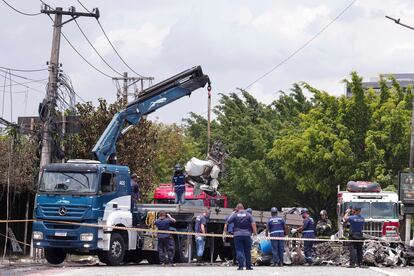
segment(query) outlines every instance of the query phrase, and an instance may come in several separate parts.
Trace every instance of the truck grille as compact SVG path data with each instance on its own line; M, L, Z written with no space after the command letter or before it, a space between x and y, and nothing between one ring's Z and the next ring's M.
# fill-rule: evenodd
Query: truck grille
M382 236L382 232L383 222L378 222L368 221L370 222L365 222L363 232L366 234L377 237L381 237Z
M78 229L80 226L80 225L62 224L52 223L48 222L44 222L44 226L48 229L68 230Z
M49 235L47 237L48 240L64 241L72 241L77 240L77 237L69 236L65 237L61 237Z
M45 218L50 218L54 217L54 218L58 217L63 218L63 217L73 219L82 219L88 208L87 206L74 206L76 205L65 206L52 204L50 205L45 205L39 206ZM59 211L62 206L66 209L64 215L60 215Z

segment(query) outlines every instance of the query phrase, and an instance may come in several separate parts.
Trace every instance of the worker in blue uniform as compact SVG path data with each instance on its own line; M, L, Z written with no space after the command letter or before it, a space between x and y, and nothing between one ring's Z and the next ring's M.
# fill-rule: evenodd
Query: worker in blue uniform
M315 238L315 224L313 218L310 217L309 212L307 208L302 208L301 213L303 220L303 225L297 229L294 229L291 231L293 235L296 231L303 233L302 234L302 238L308 238L312 239ZM313 264L312 254L313 242L314 241L304 241L304 248L305 260L306 264L311 265Z
M202 234L207 234L207 225L210 214L210 209L205 209L202 214L196 217L195 226L195 232L197 233L195 237L196 239L196 253L197 263L200 264L202 263L202 258L204 253L206 237Z
M271 207L271 217L268 221L266 226L265 235L272 237L284 237L286 234L286 227L284 219L278 215L278 209L275 207ZM273 266L283 266L283 260L284 248L285 240L271 240L271 244L273 257Z
M162 265L170 264L172 266L176 266L173 262L174 254L174 240L171 234L165 233L158 233L158 246L159 260ZM155 224L159 230L169 230L171 225L171 224L175 224L176 220L170 216L172 215L166 213L164 210L159 213L159 219L156 220Z
M227 221L224 227L224 231L227 231L228 224L234 223L234 230L233 228L234 236L234 240L237 257L238 265L238 270L243 270L244 265L247 270L253 270L251 260L252 234L257 236L257 231L256 224L251 214L247 213L244 209L244 206L240 203L236 206L237 212L232 215Z
M174 167L174 175L172 179L175 195L175 204L184 204L185 202L185 176L183 172L183 170L180 164L176 164Z
M361 214L361 207L355 206L352 211L350 208L346 212L344 218L345 221L349 222L350 226L350 240L363 240L363 230L365 222L365 218ZM351 243L349 247L350 251L350 261L349 268L354 268L356 264L359 267L364 267L362 263L363 261L363 242L356 241Z

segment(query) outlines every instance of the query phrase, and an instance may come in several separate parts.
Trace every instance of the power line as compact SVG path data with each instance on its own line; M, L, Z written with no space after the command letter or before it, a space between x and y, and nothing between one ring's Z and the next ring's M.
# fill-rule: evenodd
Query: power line
M31 69L20 69L12 68L1 66L0 67L1 68L7 70L19 72L36 72L45 71L49 70L47 68Z
M88 61L74 46L69 40L63 32L61 33L63 37L70 46L85 62L94 69L101 74L107 77L112 79L113 78L109 75L100 70Z
M0 72L6 73L12 75L12 76L27 80L33 82L41 82L44 80L40 79L37 80L29 78L16 74L0 69Z
M8 1L2 0L5 4L18 13L19 13L26 16L36 16L42 14L40 13L29 13L23 12L17 9L7 2Z
M36 80L32 81L22 82L19 84L22 85L33 83L45 82L49 79L46 78L44 79ZM7 87L10 85L6 85Z
M76 48L70 41L67 37L62 31L61 34L65 40L69 45L84 61L91 67L101 74L107 77L112 79L113 78L109 75L100 70L95 66L88 61ZM48 15L51 21L54 22L50 15ZM46 5L48 5L41 0L40 1Z
M30 89L38 93L43 94L44 94L44 91L41 91L37 89L24 84L24 83L19 82L14 80L11 80L11 82L17 84L15 85L20 85L27 88L28 89ZM7 72L8 73L4 75L0 74L0 77L2 77L6 78L7 74L10 74ZM11 84L7 86L12 86L12 84Z
M124 59L121 56L109 38L107 34L99 20L98 18L97 21L97 22L100 27L100 28L108 42L112 48L119 58L128 69L129 69L137 75L141 77L143 77L142 75L138 73L128 65ZM86 11L90 12L80 0L77 0L77 1Z
M248 89L248 88L268 75L288 61L306 47L320 35L331 25L343 15L357 0L354 0L349 4L333 19L311 38L307 41L300 47L293 52L287 57L280 62L275 66L248 85L244 88L244 90Z
M109 68L117 74L122 76L122 74L113 68L102 56L93 45L89 39L86 35L85 33L78 23L76 19L74 19L74 21L80 31L84 37L87 41L90 46L100 58Z

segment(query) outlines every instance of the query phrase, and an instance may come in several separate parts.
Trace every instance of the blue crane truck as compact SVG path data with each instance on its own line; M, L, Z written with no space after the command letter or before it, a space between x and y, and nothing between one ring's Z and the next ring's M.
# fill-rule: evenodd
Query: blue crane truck
M135 101L127 105L125 109L115 115L92 150L96 160L70 160L66 163L53 163L45 165L42 170L38 185L35 203L32 239L35 248L43 248L46 260L52 264L61 264L66 258L67 254L76 254L97 255L100 261L108 265L118 265L122 263L133 262L137 263L144 259L151 263L158 263L156 236L151 231L157 212L164 210L170 212L178 221L171 230L179 232L193 231L195 217L203 212L203 207L169 204L135 204L131 198L130 169L126 166L116 164L116 141L132 127L137 124L141 118L170 103L210 83L209 77L203 73L199 65L174 76L143 91ZM174 235L175 245L175 259L179 262L190 261L194 250L194 237L185 235ZM208 240L205 259L215 259L219 254L222 260L231 256L231 248L218 238ZM227 216L231 213L232 209L220 208L219 204L211 203L214 210L209 223L209 232L221 233ZM257 221L263 225L269 215L257 212ZM135 228L148 229L148 231L136 231Z

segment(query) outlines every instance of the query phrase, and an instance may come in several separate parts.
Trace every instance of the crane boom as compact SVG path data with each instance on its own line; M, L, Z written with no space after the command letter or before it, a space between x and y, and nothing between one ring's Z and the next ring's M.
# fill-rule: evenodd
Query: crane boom
M116 143L120 136L126 133L131 126L138 124L142 117L147 115L164 106L192 93L193 91L210 83L209 77L204 75L200 66L196 66L181 73L167 79L143 91L136 100L128 104L126 108L115 114L96 144L92 151L96 159L103 163L113 163L116 159Z

